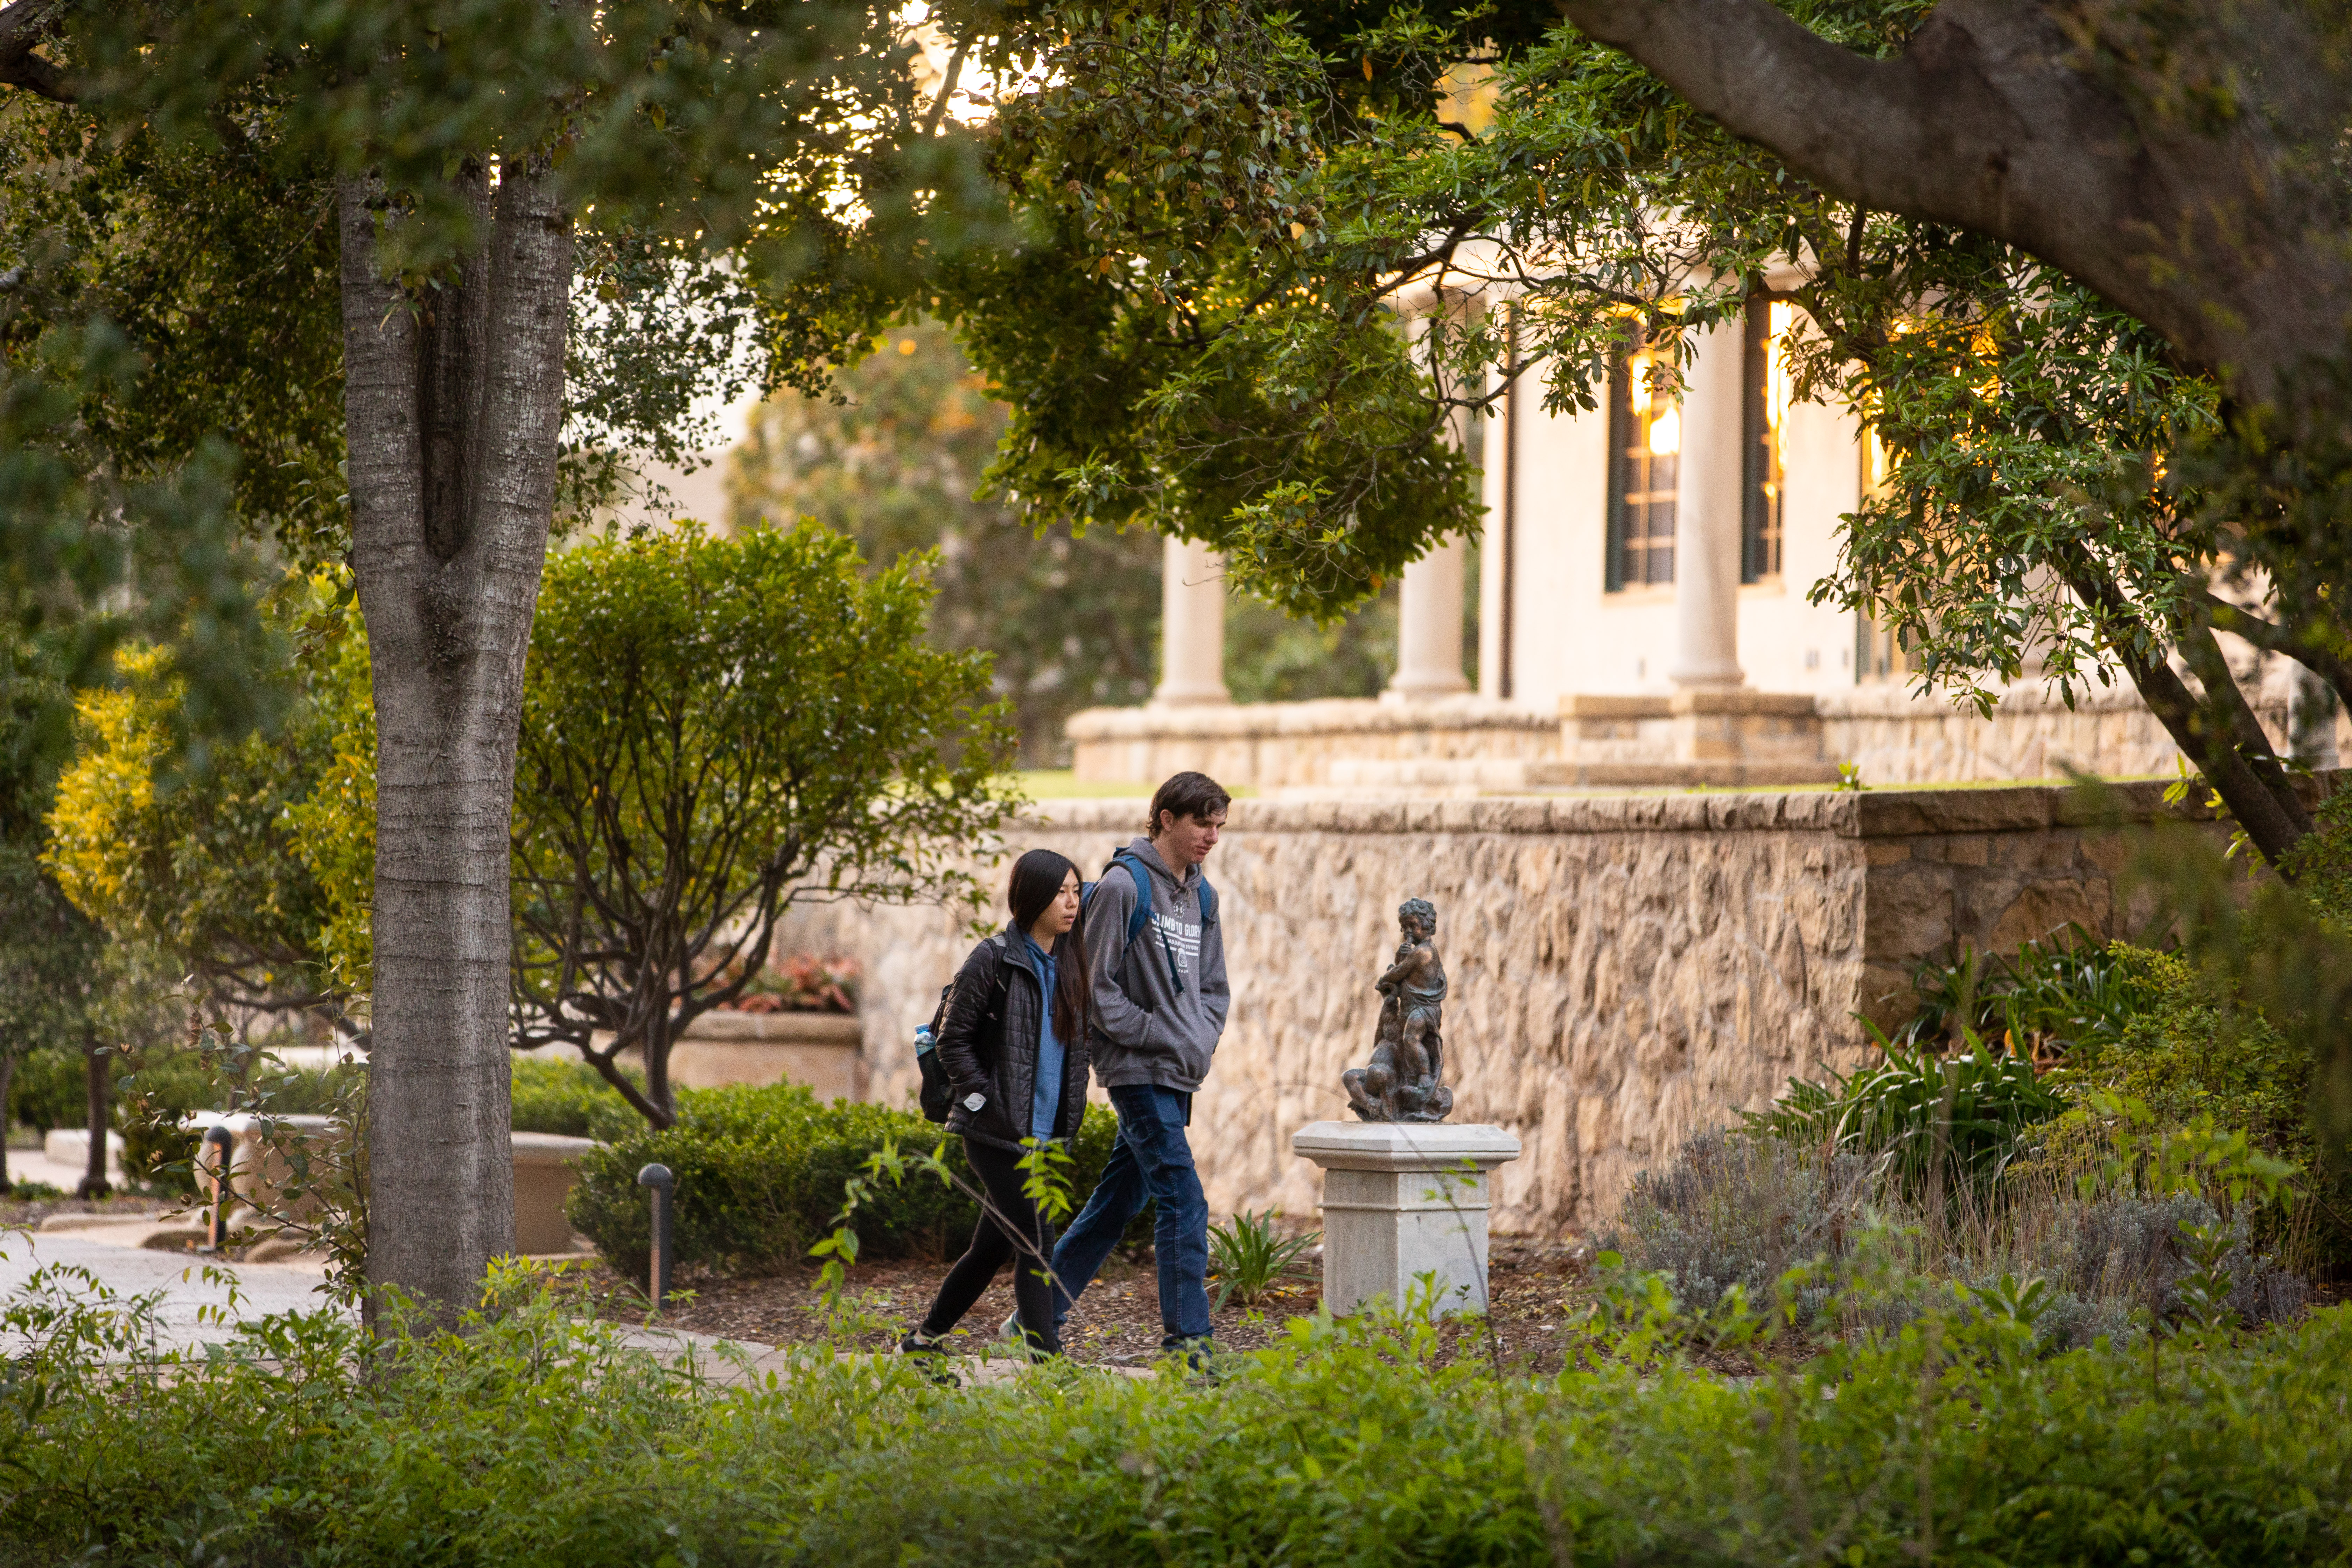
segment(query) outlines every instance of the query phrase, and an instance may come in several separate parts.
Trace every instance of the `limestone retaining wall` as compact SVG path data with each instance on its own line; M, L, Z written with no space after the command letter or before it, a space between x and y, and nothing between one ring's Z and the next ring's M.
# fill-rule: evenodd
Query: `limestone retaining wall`
M1364 764L1537 762L1560 759L1577 749L1563 745L1562 720L1572 697L1557 712L1468 697L1423 704L1360 700L1222 707L1098 709L1076 713L1067 723L1076 774L1087 781L1152 784L1183 769L1201 769L1228 785L1270 791L1364 782ZM2179 752L2161 725L2126 685L2081 692L2072 710L2033 680L2006 688L1990 719L1898 684L1853 688L1815 694L1824 763L1856 762L1864 779L1875 784L2062 779L2071 768L2109 779L2172 775ZM2284 691L2265 687L2253 702L2274 743L2285 745L2287 719ZM1370 769L1400 794L1436 769ZM2352 755L2352 715L2338 716L2339 748ZM1661 758L1674 754L1662 742L1650 748Z
M1659 1163L1690 1132L1769 1100L1788 1078L1859 1060L1864 1041L1852 1013L1887 1011L1913 961L1957 935L2003 946L2071 919L2102 932L2121 926L2113 880L2123 849L2115 836L2084 826L2070 791L2025 788L1352 803L1241 800L1209 868L1220 889L1234 1006L1214 1073L1196 1102L1194 1142L1215 1211L1275 1205L1294 1215L1312 1211L1315 1173L1287 1149L1294 1128L1345 1111L1338 1075L1369 1053L1378 1005L1370 982L1394 948L1394 907L1409 895L1433 899L1452 986L1444 1033L1459 1120L1499 1123L1524 1141L1525 1156L1498 1173L1496 1225L1536 1231L1589 1227L1610 1214L1634 1171ZM780 952L848 952L863 963L864 1051L875 1099L908 1102L916 1084L910 1041L971 939L939 908L872 909L845 904L797 912L780 934ZM1140 825L1141 802L1084 800L1006 825L1010 847L1054 847L1092 872ZM2157 785L2122 791L2135 816L2160 810Z

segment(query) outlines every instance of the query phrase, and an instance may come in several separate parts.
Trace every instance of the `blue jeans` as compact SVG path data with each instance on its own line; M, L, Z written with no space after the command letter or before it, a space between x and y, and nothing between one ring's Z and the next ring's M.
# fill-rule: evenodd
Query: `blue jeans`
M1164 1349L1211 1335L1213 1325L1205 1289L1208 1210L1185 1131L1190 1096L1154 1086L1118 1086L1108 1090L1119 1121L1119 1135L1098 1184L1054 1251L1055 1338L1076 1299L1093 1279L1148 1197L1156 1205L1155 1243Z

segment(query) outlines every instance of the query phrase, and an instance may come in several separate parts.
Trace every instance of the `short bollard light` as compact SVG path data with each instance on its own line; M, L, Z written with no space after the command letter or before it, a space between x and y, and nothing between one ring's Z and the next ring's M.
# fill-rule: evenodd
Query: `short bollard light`
M639 1184L652 1189L651 1238L649 1284L654 1310L657 1312L670 1289L672 1260L672 1202L675 1180L668 1167L657 1163L645 1165L635 1177Z
M210 1166L215 1181L215 1199L207 1221L205 1252L211 1253L221 1251L227 1245L227 1213L232 1192L230 1184L236 1136L225 1126L215 1124L207 1130L203 1138L204 1148L210 1152Z

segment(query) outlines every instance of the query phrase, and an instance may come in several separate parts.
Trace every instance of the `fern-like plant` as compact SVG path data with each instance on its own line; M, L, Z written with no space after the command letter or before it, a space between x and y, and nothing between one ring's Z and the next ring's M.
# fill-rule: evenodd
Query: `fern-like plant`
M1230 1297L1245 1306L1254 1306L1274 1293L1284 1281L1306 1271L1305 1257L1321 1239L1319 1232L1286 1237L1274 1229L1275 1209L1269 1208L1255 1215L1244 1211L1233 1215L1229 1225L1210 1226L1210 1270L1220 1282L1215 1306L1221 1310Z

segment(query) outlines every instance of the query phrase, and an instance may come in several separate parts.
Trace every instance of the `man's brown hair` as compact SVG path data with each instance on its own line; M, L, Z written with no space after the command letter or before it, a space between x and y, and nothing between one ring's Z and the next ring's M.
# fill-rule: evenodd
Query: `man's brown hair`
M1155 838L1160 831L1163 812L1200 821L1228 809L1232 796L1208 775L1196 772L1182 772L1169 778L1158 788L1152 799L1145 836Z

